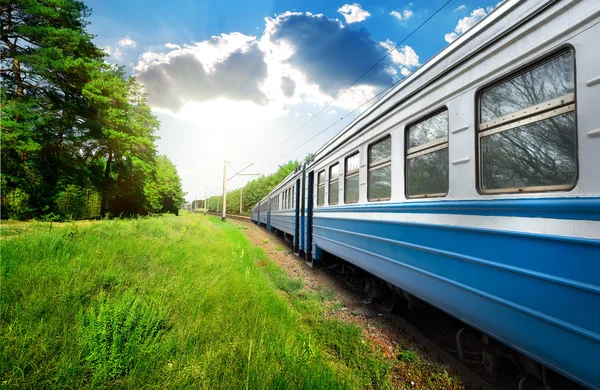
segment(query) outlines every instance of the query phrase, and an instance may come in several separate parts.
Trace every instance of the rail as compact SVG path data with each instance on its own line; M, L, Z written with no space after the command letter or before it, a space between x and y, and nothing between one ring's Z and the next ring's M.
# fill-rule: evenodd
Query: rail
M233 214L226 214L227 219L228 218L235 219L239 220L250 221L250 217L248 216L239 215ZM221 213L211 212L209 212L205 213L209 215L221 217L222 215Z

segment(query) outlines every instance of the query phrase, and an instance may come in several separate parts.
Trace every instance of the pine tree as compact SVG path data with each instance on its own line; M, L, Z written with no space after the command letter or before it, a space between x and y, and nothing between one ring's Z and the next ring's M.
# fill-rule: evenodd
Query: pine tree
M89 80L89 70L102 60L104 53L91 42L92 36L85 31L89 11L81 2L72 0L4 0L0 6L0 35L2 106L1 128L2 138L2 173L3 205L11 209L11 199L15 194L27 205L24 209L26 214L34 215L50 210L62 181L85 180L86 173L76 172L82 165L75 163L80 157L78 153L79 140L86 130L84 126L87 104L81 93L83 87Z

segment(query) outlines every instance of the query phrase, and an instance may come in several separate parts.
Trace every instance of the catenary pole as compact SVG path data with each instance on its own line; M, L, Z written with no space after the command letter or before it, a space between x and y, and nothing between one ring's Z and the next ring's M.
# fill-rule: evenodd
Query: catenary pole
M227 173L227 162L228 161L224 160L223 182L223 198L222 217L222 221L226 222L226 193Z
M239 214L242 215L242 199L243 187L241 187L240 190L240 210Z

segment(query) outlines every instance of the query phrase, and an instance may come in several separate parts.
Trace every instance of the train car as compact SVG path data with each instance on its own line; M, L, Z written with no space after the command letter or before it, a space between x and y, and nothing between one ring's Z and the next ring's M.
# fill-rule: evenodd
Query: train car
M253 223L257 224L258 222L258 216L259 204L261 203L257 203L252 209L250 218Z
M268 198L264 198L264 199L260 201L258 208L258 224L266 227L268 226L269 218L269 210L270 212L269 204L269 200Z
M600 388L600 218L600 52L597 41L600 36L600 3L595 1L507 1L407 78L312 156L304 165L300 214L301 243L309 261L319 261L325 252L349 262L389 283L395 290L427 302L516 351L525 371L530 362L537 362L587 387Z
M270 226L272 230L282 235L294 244L295 251L298 252L298 238L299 232L297 231L299 215L298 193L301 177L301 169L298 167L289 175L277 186L276 186L268 196L271 203L271 209Z

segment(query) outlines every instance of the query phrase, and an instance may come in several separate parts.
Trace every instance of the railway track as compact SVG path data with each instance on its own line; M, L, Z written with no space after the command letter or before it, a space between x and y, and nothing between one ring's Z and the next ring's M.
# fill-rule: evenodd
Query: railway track
M245 216L232 214L226 214L226 217L232 219L241 220L250 222L250 218L249 216ZM205 213L211 215L221 217L222 215L221 213L209 212Z

